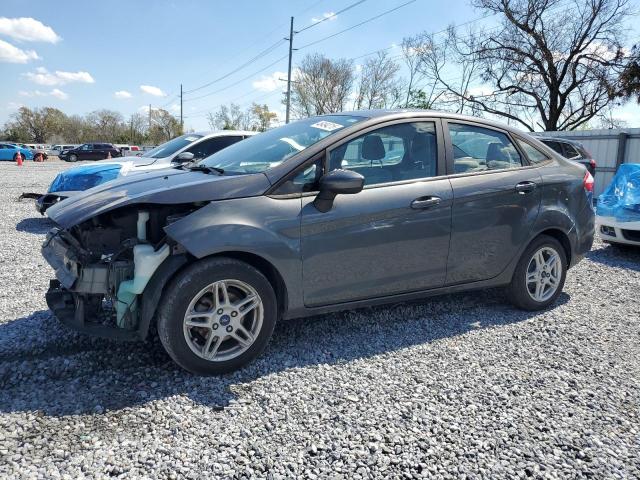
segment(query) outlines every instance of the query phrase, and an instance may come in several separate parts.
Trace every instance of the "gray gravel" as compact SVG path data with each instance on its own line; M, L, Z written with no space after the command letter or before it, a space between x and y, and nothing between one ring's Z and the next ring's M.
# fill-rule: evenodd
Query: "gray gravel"
M121 344L79 336L56 324L43 301L51 269L40 258L39 246L50 224L36 213L31 202L14 201L23 190L43 190L57 172L69 165L54 162L17 167L8 163L0 164L0 280L0 478L223 478L227 477L438 478L640 478L640 332L639 319L640 252L620 250L597 242L588 258L571 271L557 307L538 314L520 312L505 304L501 291L452 295L413 305L397 305L284 323L276 328L274 339L261 359L241 372L219 378L200 378L184 373L169 360L156 340L141 344Z

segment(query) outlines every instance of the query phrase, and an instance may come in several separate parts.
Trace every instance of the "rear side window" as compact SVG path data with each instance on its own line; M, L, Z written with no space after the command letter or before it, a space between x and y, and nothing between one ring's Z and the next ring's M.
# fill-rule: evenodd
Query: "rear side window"
M539 164L549 160L548 156L539 150L523 140L517 139L518 144L528 158L529 162L533 165Z
M455 173L471 173L492 170L501 170L522 167L521 157L514 145L506 134L495 130L476 126L463 124L449 123L449 130L453 148Z

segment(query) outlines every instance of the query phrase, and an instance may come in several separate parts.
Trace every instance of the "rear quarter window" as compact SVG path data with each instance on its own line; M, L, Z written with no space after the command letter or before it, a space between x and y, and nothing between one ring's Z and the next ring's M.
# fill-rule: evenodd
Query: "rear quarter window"
M550 160L549 156L527 142L523 140L518 138L517 142L519 146L524 152L528 159L531 165L538 165Z

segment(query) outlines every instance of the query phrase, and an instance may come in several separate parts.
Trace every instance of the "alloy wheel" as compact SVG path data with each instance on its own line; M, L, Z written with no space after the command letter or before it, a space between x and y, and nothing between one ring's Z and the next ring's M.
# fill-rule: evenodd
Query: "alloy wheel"
M531 298L537 302L544 302L553 296L558 288L562 275L562 262L559 254L553 247L545 246L536 251L529 262L526 272L526 282L527 290Z
M215 282L207 286L195 295L190 303L184 316L183 325L184 336L191 350L201 358L213 362L226 361L237 357L250 348L259 334L263 323L264 311L262 300L255 289L250 284L237 280L229 279Z

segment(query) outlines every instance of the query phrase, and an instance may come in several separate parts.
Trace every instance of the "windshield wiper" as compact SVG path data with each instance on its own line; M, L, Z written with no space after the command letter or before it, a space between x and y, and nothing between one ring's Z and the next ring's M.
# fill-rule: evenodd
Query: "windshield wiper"
M214 173L214 172L219 175L223 175L224 173L224 169L217 167L201 165L194 165L194 166L187 168L191 171L202 171L208 173Z

